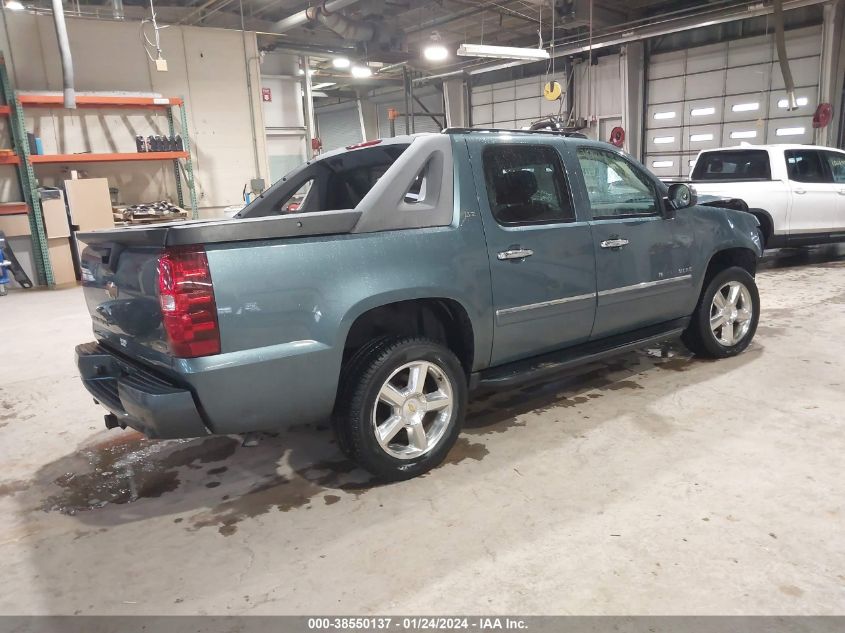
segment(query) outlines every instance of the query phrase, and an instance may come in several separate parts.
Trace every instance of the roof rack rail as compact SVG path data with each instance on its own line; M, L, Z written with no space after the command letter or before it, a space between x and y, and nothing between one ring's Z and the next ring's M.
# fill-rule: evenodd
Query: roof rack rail
M478 133L533 134L542 134L576 138L588 138L584 133L572 131L564 131L549 129L532 130L528 129L510 129L488 128L447 127L441 131L445 134Z

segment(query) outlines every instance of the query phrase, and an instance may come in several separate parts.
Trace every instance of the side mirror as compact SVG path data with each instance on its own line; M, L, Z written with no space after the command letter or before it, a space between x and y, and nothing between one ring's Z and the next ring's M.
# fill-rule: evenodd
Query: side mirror
M694 206L697 202L697 194L694 188L690 185L682 183L675 183L669 186L668 195L668 200L673 209L676 210Z

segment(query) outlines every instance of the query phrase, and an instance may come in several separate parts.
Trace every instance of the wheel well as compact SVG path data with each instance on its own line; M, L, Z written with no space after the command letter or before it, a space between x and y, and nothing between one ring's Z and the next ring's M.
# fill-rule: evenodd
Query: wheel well
M348 333L344 349L344 363L362 346L373 339L384 336L423 336L444 344L457 356L468 375L471 370L474 358L474 342L472 324L463 306L454 300L442 298L430 298L397 302L373 308L356 318Z
M757 218L760 224L760 228L762 232L764 240L764 246L770 239L773 234L773 222L769 214L762 210L757 209L753 209L748 211Z
M738 266L746 270L750 275L754 276L756 271L757 257L755 253L751 250L746 248L739 247L722 250L716 253L711 258L706 271L703 287L706 287L710 280L721 271L733 266Z

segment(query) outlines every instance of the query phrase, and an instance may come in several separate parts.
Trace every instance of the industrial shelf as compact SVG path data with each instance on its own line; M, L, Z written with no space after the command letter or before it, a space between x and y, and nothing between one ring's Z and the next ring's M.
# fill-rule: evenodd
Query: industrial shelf
M0 154L0 165L20 165L20 158L15 154Z
M28 212L28 205L23 202L9 202L5 203L0 203L0 215L5 215L24 214Z
M77 163L131 161L147 161L183 159L188 157L188 151L172 151L167 152L123 153L96 153L62 154L31 155L30 160L33 164L48 163Z
M0 115L10 115L11 111L11 110L10 106L6 105L0 105Z
M140 109L160 109L183 105L182 98L168 97L134 97L77 95L76 100L76 108L117 108ZM64 99L62 95L18 94L18 99L23 107L39 107L62 108L64 104Z

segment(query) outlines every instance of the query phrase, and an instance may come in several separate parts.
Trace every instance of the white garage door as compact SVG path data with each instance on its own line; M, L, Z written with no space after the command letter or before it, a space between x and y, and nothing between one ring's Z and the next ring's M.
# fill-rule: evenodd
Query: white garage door
M323 145L323 150L327 151L358 143L363 141L359 111L356 102L350 102L318 108L315 112L317 123L318 133Z
M648 72L645 164L659 177L684 177L689 174L691 162L700 150L722 146L734 146L744 142L752 144L777 143L811 143L813 139L812 117L817 104L820 57L821 27L811 27L786 32L786 42L799 108L791 112L786 109L786 97L773 37L756 37L651 56Z
M545 75L513 80L481 86L473 86L471 95L472 109L472 126L478 128L519 129L550 115L557 115L560 107L560 101L550 102L542 97Z

